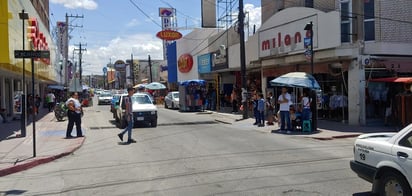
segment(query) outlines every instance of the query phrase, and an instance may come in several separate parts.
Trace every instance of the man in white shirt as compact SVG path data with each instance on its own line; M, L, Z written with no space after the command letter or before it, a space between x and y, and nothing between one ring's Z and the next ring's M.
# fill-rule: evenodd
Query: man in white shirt
M285 122L287 125L287 133L290 133L290 130L292 130L290 118L290 111L289 113L291 102L291 97L286 87L282 87L282 93L283 94L279 95L278 99L280 115L280 120L281 126L280 130L281 132L285 131Z

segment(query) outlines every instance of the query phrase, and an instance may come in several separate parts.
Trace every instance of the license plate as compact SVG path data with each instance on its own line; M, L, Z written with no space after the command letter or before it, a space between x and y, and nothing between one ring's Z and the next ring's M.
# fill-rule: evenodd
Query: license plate
M144 117L137 117L138 122L139 121L143 121L144 119Z

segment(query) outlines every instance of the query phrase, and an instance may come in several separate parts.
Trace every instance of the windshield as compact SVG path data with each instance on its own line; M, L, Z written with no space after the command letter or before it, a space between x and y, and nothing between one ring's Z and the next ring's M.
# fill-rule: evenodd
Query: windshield
M173 93L172 96L174 98L179 98L179 93Z
M107 93L103 94L100 94L100 97L112 97L112 95L110 94L105 94Z
M144 104L152 104L152 102L150 98L148 97L150 96L144 95L135 95L132 97L132 101L133 103Z

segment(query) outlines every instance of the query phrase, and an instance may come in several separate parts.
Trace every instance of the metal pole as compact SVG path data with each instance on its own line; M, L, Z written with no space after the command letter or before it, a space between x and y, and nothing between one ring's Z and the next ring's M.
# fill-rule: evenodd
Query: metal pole
M149 54L148 56L148 60L150 75L150 83L152 83L153 82L152 77L152 69L151 58Z
M133 54L131 54L131 68L132 82L132 86L133 88L135 84L135 80L134 67Z
M245 51L244 32L244 13L243 6L244 8L243 1L244 0L239 0L239 12L238 17L239 25L239 29L238 29L240 37L240 59L241 73L242 85L242 89L246 90L247 91L246 69L245 55ZM243 119L247 119L248 117L248 98L247 98L243 100L242 99L243 109Z
M25 71L25 58L23 58L22 61L22 85L22 90L23 92L21 97L22 101L21 112L21 131L20 135L21 137L25 137L26 135L26 108L27 102L26 98ZM19 15L20 19L22 19L22 49L24 52L25 48L25 35L26 37L25 30L25 26L24 24L26 19L28 19L28 13L25 13L24 8L21 13Z
M34 111L35 105L34 107L35 99L35 83L34 66L34 58L31 58L31 67L32 85L32 112L33 120L32 124L33 128L33 157L36 157L36 123L35 125L36 119L36 112Z
M313 131L317 131L317 120L318 116L317 103L317 94L315 90L313 91L312 100L313 100L312 103L314 103L312 109L313 107L312 125L312 129ZM311 54L311 73L313 77L314 75L314 54L313 37L313 23L311 20L310 25L310 36Z

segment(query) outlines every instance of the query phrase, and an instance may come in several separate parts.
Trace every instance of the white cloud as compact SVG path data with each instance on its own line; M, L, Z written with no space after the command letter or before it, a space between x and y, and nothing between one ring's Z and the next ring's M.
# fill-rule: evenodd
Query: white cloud
M92 10L97 9L98 5L95 1L96 0L50 0L51 3L59 4L63 4L64 6L65 7L71 9L81 8L89 10Z
M253 26L256 25L256 33L259 28L260 28L261 24L261 7L255 7L255 5L251 4L245 4L244 9L245 7L245 11L249 13L249 30L252 35L253 31Z
M147 59L149 54L151 57L151 59L156 60L163 59L163 48L162 41L153 35L151 34L137 34L128 36L121 37L117 37L111 40L108 45L94 48L92 47L87 47L87 51L83 55L83 61L85 66L83 68L83 75L89 75L92 73L96 75L103 75L102 69L109 63L113 63L118 60L124 60L130 59L133 51L133 59Z
M134 27L139 25L142 23L137 19L133 19L128 23L125 25L128 27Z

